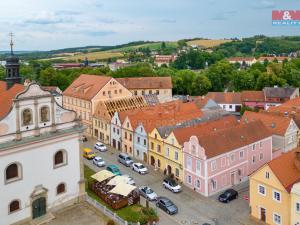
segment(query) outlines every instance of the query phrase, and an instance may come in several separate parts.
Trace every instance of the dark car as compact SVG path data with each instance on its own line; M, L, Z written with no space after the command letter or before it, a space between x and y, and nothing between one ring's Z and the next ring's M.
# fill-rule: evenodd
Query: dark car
M177 207L171 200L166 197L158 197L157 199L156 206L160 208L164 211L171 215L176 214L178 212L178 208Z
M227 203L237 198L238 196L238 192L233 189L228 189L220 195L218 199L220 202Z

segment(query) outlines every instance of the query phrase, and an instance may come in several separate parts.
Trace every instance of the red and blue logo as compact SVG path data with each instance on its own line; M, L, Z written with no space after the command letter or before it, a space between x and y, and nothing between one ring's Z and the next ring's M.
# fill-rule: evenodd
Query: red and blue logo
M300 26L300 10L273 10L272 13L272 23L273 25L288 26Z

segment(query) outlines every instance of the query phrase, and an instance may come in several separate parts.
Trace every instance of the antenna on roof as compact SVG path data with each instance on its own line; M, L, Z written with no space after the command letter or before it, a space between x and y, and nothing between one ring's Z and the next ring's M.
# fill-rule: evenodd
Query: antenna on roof
M13 55L13 47L14 43L13 42L13 38L14 34L11 32L9 33L10 39L10 43L11 51L11 55Z

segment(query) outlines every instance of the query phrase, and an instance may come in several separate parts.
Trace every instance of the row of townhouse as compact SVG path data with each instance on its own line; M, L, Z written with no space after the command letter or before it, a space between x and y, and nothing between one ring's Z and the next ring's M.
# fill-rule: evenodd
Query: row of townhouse
M261 91L253 91L231 92L210 92L205 96L214 100L220 107L229 112L234 113L239 113L244 105L245 106L256 109L266 109L266 110L270 107L274 106L278 106L292 99L299 97L299 88L287 87L280 87L274 86L276 87L266 87Z
M264 165L250 176L250 203L251 215L253 218L266 224L275 225L295 225L300 224L300 151L299 147L286 153Z
M288 61L292 58L288 57L282 56L262 56L257 59L254 57L234 57L228 58L229 63L234 64L238 63L243 66L246 65L246 66L250 66L258 62L260 63L271 62L277 61L277 62L281 63L285 61L285 60Z
M137 78L136 77L130 78L114 78L107 76L91 75L81 74L63 93L63 106L68 109L76 111L81 118L83 123L87 128L86 133L90 135L94 134L93 123L93 116L99 108L98 104L105 101L114 100L135 96L154 95L161 102L166 102L172 100L172 83L170 77L159 77Z

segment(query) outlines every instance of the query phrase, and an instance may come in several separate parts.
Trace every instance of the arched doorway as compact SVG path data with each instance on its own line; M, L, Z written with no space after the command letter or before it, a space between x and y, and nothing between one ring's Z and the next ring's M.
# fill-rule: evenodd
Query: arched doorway
M143 156L144 163L145 161L147 163L148 162L147 157L147 155L144 151Z
M153 166L155 166L155 160L153 156L151 156L151 163L149 163Z
M41 197L37 199L32 202L32 218L34 219L42 216L46 214L46 199L45 197Z
M172 169L170 165L168 165L167 168L167 174L170 175L172 174Z

